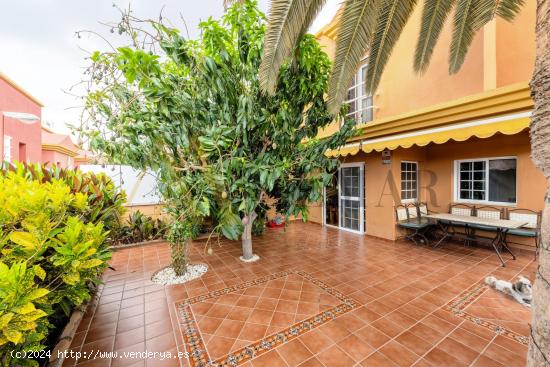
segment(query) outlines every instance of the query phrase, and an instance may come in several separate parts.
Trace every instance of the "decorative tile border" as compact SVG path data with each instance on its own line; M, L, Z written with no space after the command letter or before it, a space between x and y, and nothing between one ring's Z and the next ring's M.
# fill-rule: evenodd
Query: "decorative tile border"
M267 352L280 345L292 340L305 333L358 307L358 303L353 299L330 287L321 281L302 271L291 270L277 273L194 297L183 301L176 305L185 343L186 350L189 354L189 362L192 367L216 367L237 366ZM271 334L258 341L214 361L210 359L191 309L192 304L215 298L236 291L241 290L293 274L297 274L336 298L342 302L329 310L323 311L307 319L294 324L281 331Z
M524 345L528 345L529 339L527 336L517 333L507 328L487 320L472 315L464 310L482 295L489 288L483 281L474 285L460 294L443 307L448 311L477 325L488 329L497 334L502 335L514 341Z

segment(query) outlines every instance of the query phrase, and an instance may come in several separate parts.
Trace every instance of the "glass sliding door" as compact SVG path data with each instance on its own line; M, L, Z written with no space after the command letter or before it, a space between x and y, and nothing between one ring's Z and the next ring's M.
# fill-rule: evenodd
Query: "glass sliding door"
M347 230L364 233L364 200L363 196L364 188L364 168L363 164L344 164L339 171L339 227Z
M324 212L325 224L328 225L338 227L339 225L339 192L338 188L339 176L339 171L336 171L333 176L331 182L325 189L325 201Z

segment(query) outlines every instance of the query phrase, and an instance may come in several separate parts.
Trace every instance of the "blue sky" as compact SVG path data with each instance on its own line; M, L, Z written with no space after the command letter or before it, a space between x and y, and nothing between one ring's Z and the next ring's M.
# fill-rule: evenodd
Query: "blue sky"
M86 52L105 48L105 44L97 37L84 34L79 40L74 33L80 30L92 30L110 36L108 29L99 22L114 22L118 20L118 12L112 4L125 8L129 4L138 18L157 18L162 7L164 16L177 27L184 27L179 15L184 18L191 37L197 37L197 24L210 16L217 18L223 13L223 0L46 0L0 0L0 5L3 15L0 25L0 70L45 104L43 111L43 122L50 125L57 131L68 133L65 123L76 123L80 115L79 100L66 92L79 81L86 64ZM315 32L333 17L342 0L327 0L327 4L309 31ZM269 5L269 0L259 0L260 8L267 13ZM74 88L73 93L79 94L79 90Z

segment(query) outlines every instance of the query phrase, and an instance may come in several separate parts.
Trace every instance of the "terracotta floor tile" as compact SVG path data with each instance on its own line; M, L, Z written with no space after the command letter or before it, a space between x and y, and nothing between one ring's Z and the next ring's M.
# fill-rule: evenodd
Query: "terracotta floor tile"
M481 355L475 362L472 366L475 367L505 367L505 366L484 355Z
M278 300L273 298L260 297L256 305L255 304L255 309L259 309L269 311L274 311L276 308L278 304Z
M118 321L117 329L116 332L119 333L134 329L143 326L145 323L145 319L143 314L139 314L139 315L134 316L121 320Z
M489 343L489 341L478 336L468 331L461 326L453 331L450 335L450 337L459 342L463 344L476 352L481 353Z
M294 314L285 313L277 311L273 313L273 316L270 322L270 326L275 326L283 328L292 325L294 322L295 318Z
M317 329L308 332L298 338L312 353L317 354L335 343L327 336L323 333Z
M253 308L258 301L259 297L258 296L254 296L244 295L240 297L236 304L236 306L244 307Z
M286 301L288 300L281 299L278 303L275 310L276 312L280 312L293 314L297 312L298 305L298 301Z
M346 367L353 366L354 362L341 348L336 345L334 345L316 356L325 366L338 367Z
M145 330L144 326L116 334L115 339L114 349L116 350L141 342L145 341Z
M278 353L275 349L274 351L269 352L258 357L253 359L252 363L254 367L288 367L288 366L282 357Z
M418 337L434 345L438 343L444 336L444 334L437 331L431 328L422 322L421 322L411 327L409 330L408 330Z
M159 352L163 352L171 349L176 346L175 340L172 332L170 332L150 339L146 339L146 347L148 351Z
M145 315L145 323L148 324L155 323L159 321L166 320L170 320L170 315L168 310L166 309L159 309L154 311L146 312Z
M145 334L147 339L150 339L157 336L161 335L165 333L170 332L173 330L171 321L166 319L165 319L149 324L148 323L145 327Z
M235 342L235 338L228 338L215 336L210 339L206 345L206 349L207 349L211 357L215 359L222 357L228 354Z
M395 337L402 332L407 328L406 325L403 325L397 324L391 321L386 317L384 317L372 323L371 322L371 326L386 334L391 337Z
M491 340L495 337L495 333L483 327L473 324L475 323L468 322L464 322L460 327L482 338L487 340Z
M239 339L246 340L251 342L260 340L262 338L266 335L267 327L266 325L246 323L238 336Z
M392 339L388 336L377 329L369 325L355 332L356 336L357 335L369 344L375 348L379 348L389 340Z
M210 302L202 302L192 305L192 308L193 312L197 315L206 315L210 309L214 306L214 303Z
M244 326L244 322L240 321L231 320L225 319L216 330L214 333L215 336L219 336L236 339L239 335Z
M379 352L375 352L372 354L367 358L361 362L361 366L370 367L396 367L397 365L383 354Z
M144 304L140 304L126 308L120 310L118 319L120 320L135 316L142 315L144 314Z
M452 330L456 328L456 325L454 325L432 314L423 319L422 318L422 323L433 329L441 334L447 334L451 332Z
M444 351L453 356L458 360L468 365L470 364L478 357L479 353L473 350L461 343L453 339L454 338L447 337L437 345L438 348Z
M100 352L107 352L112 351L115 337L114 336L110 336L105 338L88 343L83 344L81 351L83 353L87 353L88 355L93 352L99 351Z
M231 312L232 308L232 306L220 304L214 304L209 310L206 314L206 316L211 317L223 319L224 318Z
M300 364L299 367L326 367L315 357L309 359L303 363Z
M354 299L358 307L310 331L243 365L249 367L261 365L295 367L345 365L394 366L415 363L415 367L431 367L462 365L512 367L525 362L526 347L467 320L439 307L472 288L489 273L508 280L520 272L532 277L537 265L528 257L520 257L502 269L490 250L447 243L440 248L420 247L401 241L392 243L309 224L294 223L284 230L268 230L265 235L254 239L255 251L262 257L259 264L243 264L239 260L240 244L222 240L212 256L206 256L202 243L190 243L190 261L207 263L210 269L204 276L182 285L164 286L153 284L148 279L153 272L170 262L170 248L166 243L114 251L111 264L116 270L105 271L101 298L87 312L78 328L78 340L74 341L75 348L84 343L83 349L162 349L176 352L176 345L183 346L182 314L175 308L180 302L193 296L206 295L205 300L192 304L191 311L206 347L214 358L225 357L229 351L234 351L344 302L322 289L326 285ZM467 307L474 317L483 317L494 324L524 336L528 334L529 312L495 291L485 291ZM209 292L290 270L307 272L325 285L315 284L300 274L293 273L212 296ZM113 361L110 366L127 365L179 365L179 360ZM92 366L104 361L78 361ZM110 333L114 324L117 338Z
M361 319L367 323L371 323L381 318L382 316L374 311L367 307L362 307L355 310L350 313Z
M411 351L403 345L393 340L379 349L379 353L380 352L393 361L396 365L401 366L412 366L420 357L420 356Z
M258 309L254 309L248 318L247 321L248 322L266 325L269 325L273 317L274 312L270 311L262 310Z
M223 320L223 319L204 316L198 323L199 330L204 333L213 334L218 328L221 324Z
M266 288L262 294L262 297L274 299L279 299L279 297L282 291L281 289Z
M93 320L87 333L84 343L88 343L105 338L106 337L115 335L117 326L116 322L95 326Z
M338 322L345 327L348 331L353 332L354 332L366 326L365 322L355 315L351 313L348 313L338 318Z
M331 339L335 343L351 335L351 334L342 324L338 323L338 320L333 320L319 327L319 331L320 331Z
M520 344L506 337L501 335L497 335L493 342L499 346L520 356L524 356L528 354L527 353L528 348L526 345Z
M295 339L277 348L278 353L282 356L289 366L297 366L308 359L313 356L313 355L299 339Z
M446 352L436 347L429 352L424 358L435 366L456 367L462 367L466 365L455 358Z
M417 336L409 331L407 331L402 334L396 338L396 341L405 346L409 349L415 353L420 356L424 354L434 346L425 340Z
M526 356L520 356L492 342L483 354L492 359L506 366L510 367L521 366L525 366L526 360Z
M353 334L348 337L338 342L338 346L343 350L356 362L360 362L373 352L375 351L375 348L357 336Z

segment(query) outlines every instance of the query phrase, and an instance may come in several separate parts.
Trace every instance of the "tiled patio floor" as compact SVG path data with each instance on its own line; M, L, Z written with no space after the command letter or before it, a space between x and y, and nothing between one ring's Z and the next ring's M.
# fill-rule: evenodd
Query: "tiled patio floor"
M114 269L106 271L100 295L86 314L71 345L72 350L88 353L84 359L65 359L64 366L202 366L210 359L218 365L270 366L465 366L525 366L529 311L484 285L482 281L488 273L508 280L521 273L533 279L535 267L531 254L523 254L502 269L493 251L456 245L446 245L436 250L403 242L393 243L309 224L293 223L286 229L267 230L266 235L254 239L255 252L262 258L258 263L246 264L239 261L240 243L226 242L214 247L214 255L206 256L203 243L195 243L190 251L192 262L208 263L209 270L203 277L183 285L161 287L149 281L152 272L169 263L169 246L164 244L126 249L115 252L111 263ZM161 358L161 354L126 358L123 351L190 353L190 358ZM117 351L117 358L91 358L97 352Z

